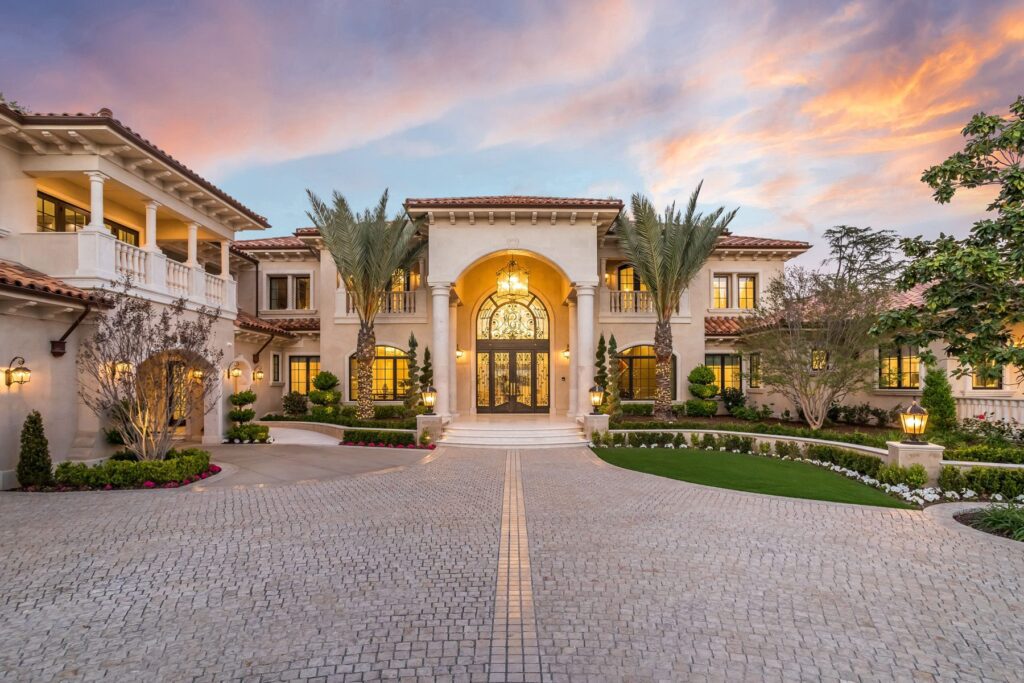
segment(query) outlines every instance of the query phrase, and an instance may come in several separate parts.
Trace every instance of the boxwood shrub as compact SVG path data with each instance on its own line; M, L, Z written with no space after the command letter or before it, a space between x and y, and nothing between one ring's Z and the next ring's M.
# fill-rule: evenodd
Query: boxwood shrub
M344 443L349 444L364 445L377 444L401 446L415 445L415 433L357 429L346 429L344 432Z
M871 434L860 432L840 432L829 430L820 430L784 425L760 423L732 423L717 425L711 423L680 420L670 423L652 420L628 420L618 418L611 420L610 429L631 431L642 430L687 429L695 430L720 429L724 431L741 432L774 436L784 436L799 437L885 448L887 440L900 440L900 435L894 432L890 433Z
M883 463L882 458L827 445L809 444L805 451L805 458L827 462L876 478Z
M951 460L1018 464L1024 464L1024 448L1010 446L974 445L950 449L945 452L944 459Z
M183 451L172 451L165 460L155 461L110 460L90 467L83 463L62 462L56 467L55 478L58 485L75 488L102 488L109 484L116 488L140 488L147 480L159 485L171 482L180 482L186 479L198 476L210 469L209 452L198 449L188 449Z
M1020 470L986 467L973 467L963 470L954 466L948 465L943 467L940 473L939 486L944 490L960 491L969 489L981 495L989 496L997 493L1009 498L1014 498L1024 493L1024 470Z

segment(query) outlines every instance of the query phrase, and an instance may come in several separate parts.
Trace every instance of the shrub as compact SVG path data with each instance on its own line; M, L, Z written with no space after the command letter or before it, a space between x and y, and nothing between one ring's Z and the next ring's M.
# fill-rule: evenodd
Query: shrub
M307 410L307 397L295 390L284 395L282 402L285 415L293 417L304 415Z
M48 442L45 436L43 424L40 412L33 410L26 418L21 432L20 451L16 472L19 483L22 487L39 487L52 485L53 481L52 464L48 448Z
M226 438L230 440L238 440L244 442L250 441L264 443L269 439L269 427L261 425L249 424L239 424L229 429L226 434Z
M759 419L759 413L752 408L742 405L736 406L730 409L730 414L738 419L749 421L755 421Z
M82 463L63 462L58 465L55 475L58 484L75 488L102 488L109 484L115 488L132 488L141 486L145 481L151 481L158 485L173 482L179 482L198 476L210 469L209 453L198 449L190 449L163 460L155 460L143 461L111 460L89 467Z
M756 423L752 424L733 423L728 425L727 430L777 436L799 437L885 448L887 440L898 440L903 437L895 433L886 433L840 432L829 430L817 430L789 425ZM612 429L634 430L665 429L664 422L633 420L611 420ZM707 423L681 420L673 424L673 428L686 429L708 429Z
M727 388L722 390L721 395L723 403L727 411L732 413L733 409L745 407L746 401L746 397L739 388Z
M809 444L806 449L806 458L831 463L869 476L878 479L879 472L883 465L883 461L878 457L832 446L816 444Z
M411 432L393 432L376 430L346 429L344 433L344 443L349 444L378 445L396 445L400 446L415 445L415 434Z
M409 417L415 412L402 405L378 405L374 407L374 419L397 419Z
M653 415L653 403L646 403L631 402L621 404L621 414L629 416L649 416Z
M1024 541L1024 506L1016 505L993 505L981 512L973 522L973 526L986 531L1008 537L1018 541Z
M337 376L327 371L321 371L312 379L314 388L309 393L307 398L312 405L311 412L314 419L318 421L331 421L338 416L341 397L340 391L335 390L339 382Z
M947 450L945 456L947 460L973 461L999 463L1024 464L1024 448L1008 446L996 446L984 444L967 446Z
M687 416L698 417L712 417L718 412L718 404L715 400L690 399L685 402L685 411Z
M800 444L796 442L788 442L777 440L774 445L775 447L775 453L780 457L801 457L802 453Z
M955 430L957 425L956 406L951 386L946 373L943 369L935 367L929 367L926 372L920 405L929 411L929 421L928 426L930 431L947 432Z
M915 464L905 468L895 464L880 466L876 477L880 482L891 485L897 485L904 484L908 486L912 489L923 488L927 482L927 474L922 464Z
M233 406L241 407L255 403L257 396L254 391L249 390L238 392L230 395L229 400Z
M964 480L964 488L969 489L983 495L990 495L998 493L1009 498L1014 498L1024 493L1024 470L1016 470L997 468L973 467L962 473Z
M321 391L330 391L335 389L339 383L338 377L329 371L320 371L313 379L312 383L314 388Z
M250 422L255 416L255 411L252 409L236 409L228 412L228 416L230 420L239 423L243 423Z
M708 367L704 365L698 365L688 374L689 388L690 393L697 399L710 399L718 393L718 388L715 382L715 376L713 371Z
M118 429L114 427L103 429L104 437L107 444L112 445L125 445L124 438Z

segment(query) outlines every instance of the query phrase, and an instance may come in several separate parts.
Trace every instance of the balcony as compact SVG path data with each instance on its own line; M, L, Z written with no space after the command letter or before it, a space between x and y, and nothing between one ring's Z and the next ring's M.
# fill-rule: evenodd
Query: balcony
M123 242L106 232L82 231L78 232L46 232L24 233L23 263L81 288L109 288L125 276L130 276L140 296L165 304L180 298L186 299L190 307L204 306L220 309L225 316L234 316L236 309L236 281L207 273L201 265L193 267L173 260L160 251L149 251Z
M635 322L644 321L653 321L656 317L655 306L651 292L639 290L622 290L602 288L599 291L599 318L604 321L614 321L618 320ZM689 319L689 307L688 292L684 292L677 304L673 317L681 322Z
M427 321L426 288L420 288L409 291L388 292L381 296L378 319L382 322L402 320L404 322L423 322ZM350 322L359 320L355 310L353 298L347 291L340 288L337 292L339 299L344 298L344 305L337 308L336 322Z

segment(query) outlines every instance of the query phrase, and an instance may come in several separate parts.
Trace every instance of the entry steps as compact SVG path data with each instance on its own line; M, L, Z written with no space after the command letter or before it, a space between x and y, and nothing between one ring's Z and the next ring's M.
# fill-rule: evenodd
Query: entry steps
M529 422L520 423L512 422L503 423L477 422L460 423L457 421L446 426L439 445L465 447L500 448L553 448L585 445L587 442L580 426L575 423Z

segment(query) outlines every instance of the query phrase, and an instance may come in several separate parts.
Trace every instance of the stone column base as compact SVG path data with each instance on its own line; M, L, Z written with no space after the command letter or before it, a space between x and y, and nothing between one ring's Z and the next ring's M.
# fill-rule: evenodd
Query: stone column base
M589 441L594 432L606 432L609 428L610 415L604 414L587 414L583 416L583 427L585 436Z
M935 444L925 443L919 444L887 441L889 460L888 464L894 464L903 467L908 467L915 464L921 464L924 468L928 475L928 485L932 486L938 483L944 451L944 447Z
M440 440L443 429L443 416L436 414L422 414L416 416L416 440L417 444L422 443L423 434L427 434L429 439L429 443L436 443Z

